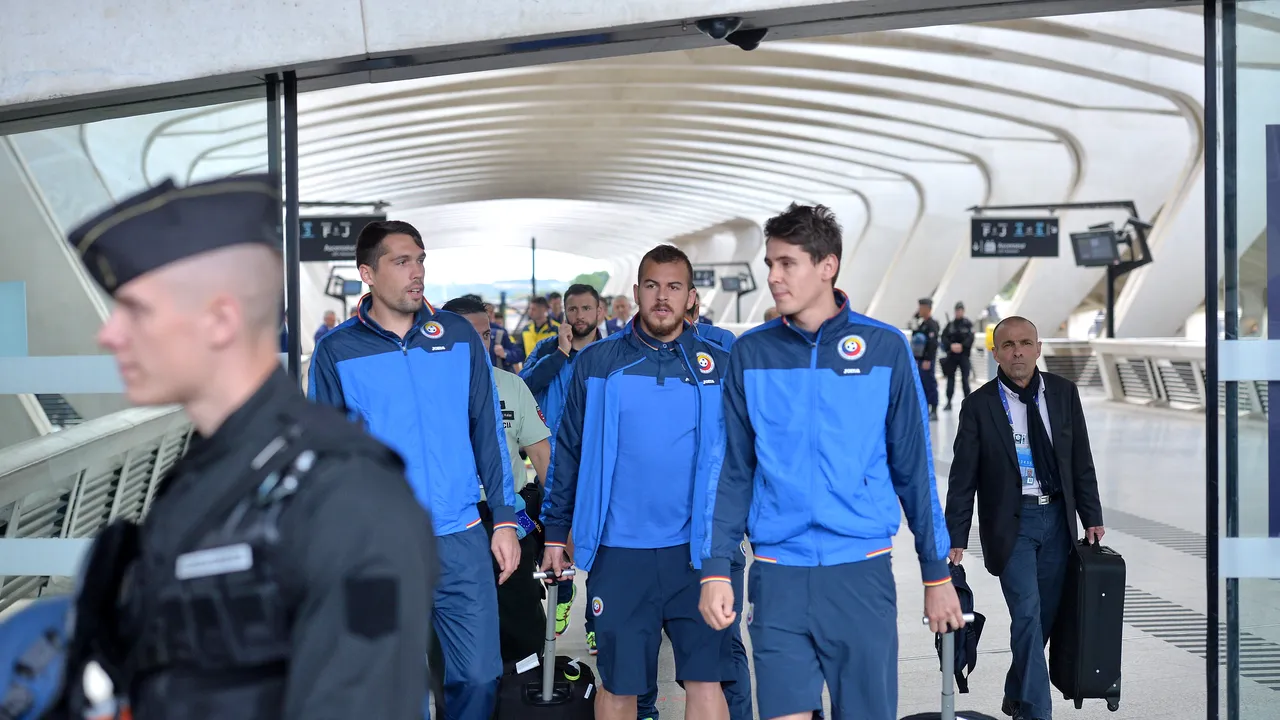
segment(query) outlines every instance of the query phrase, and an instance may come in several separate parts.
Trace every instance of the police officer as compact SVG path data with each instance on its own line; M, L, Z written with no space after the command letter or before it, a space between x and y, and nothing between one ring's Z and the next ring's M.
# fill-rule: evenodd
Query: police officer
M963 302L957 302L954 307L955 316L945 327L941 336L941 342L947 352L942 361L942 369L946 378L946 403L944 410L951 411L955 386L956 369L960 370L963 396L967 398L970 393L969 377L971 372L970 354L974 338L973 324L965 315L965 308Z
M420 718L426 693L425 659L435 560L430 516L413 499L398 456L355 428L336 411L310 404L280 366L276 348L283 274L277 232L280 200L268 176L238 176L181 188L168 181L121 203L76 229L68 240L88 271L116 303L97 340L115 355L128 399L136 405L181 404L196 429L187 454L161 482L143 524L112 523L94 544L79 594L70 656L71 706L89 660L108 670L116 693L127 694L135 720L184 717L287 718L345 717Z
M938 352L939 325L932 315L933 300L926 297L918 300L918 310L910 323L911 339L911 346L928 407L930 420L937 420L938 391L934 365Z

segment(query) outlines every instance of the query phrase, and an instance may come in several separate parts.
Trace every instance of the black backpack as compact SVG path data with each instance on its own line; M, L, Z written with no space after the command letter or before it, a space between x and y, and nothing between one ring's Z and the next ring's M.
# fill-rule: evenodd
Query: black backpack
M967 582L965 571L961 565L949 565L951 578L960 603L962 612L966 614L973 614L974 620L956 633L954 668L956 687L960 693L968 693L968 677L976 667L978 656L978 646L985 622L985 616L975 611L973 593ZM939 633L935 638L935 646L941 659L942 645L942 637Z

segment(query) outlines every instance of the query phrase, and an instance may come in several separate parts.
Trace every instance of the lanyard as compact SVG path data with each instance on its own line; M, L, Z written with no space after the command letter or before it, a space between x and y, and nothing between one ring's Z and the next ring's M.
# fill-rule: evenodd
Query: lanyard
M1011 428L1014 429L1014 422L1013 422L1009 405L1007 398L1008 389L1001 384L999 389L1003 408ZM1035 412L1039 412L1038 406L1039 388L1034 398ZM1032 412L1034 408L1028 407L1026 411ZM1030 426L1028 418L1028 431Z

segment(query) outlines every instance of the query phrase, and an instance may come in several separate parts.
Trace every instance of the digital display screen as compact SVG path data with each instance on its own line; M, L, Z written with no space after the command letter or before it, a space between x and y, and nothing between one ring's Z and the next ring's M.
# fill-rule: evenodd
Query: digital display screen
M716 284L715 281L715 269L694 269L693 274L693 283L695 287L706 288L714 288Z
M362 294L363 285L361 280L354 280L344 279L342 291L344 295L353 296Z
M1077 265L1084 267L1106 266L1114 264L1120 259L1116 234L1113 230L1102 230L1070 234Z
M742 287L742 278L735 276L721 278L721 287L726 292L740 292Z

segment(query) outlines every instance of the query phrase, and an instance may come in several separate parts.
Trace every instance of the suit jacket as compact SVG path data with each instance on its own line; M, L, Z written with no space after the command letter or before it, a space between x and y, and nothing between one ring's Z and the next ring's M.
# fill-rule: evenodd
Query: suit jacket
M986 568L994 575L999 575L1007 563L1018 535L1022 503L1021 479L1012 431L1000 397L999 380L995 378L970 395L962 405L950 473L945 515L953 548L967 548L976 492L980 539ZM1103 516L1085 419L1078 390L1074 383L1060 376L1042 372L1051 436L1061 476L1063 500L1073 540L1080 538L1080 527L1103 526Z

